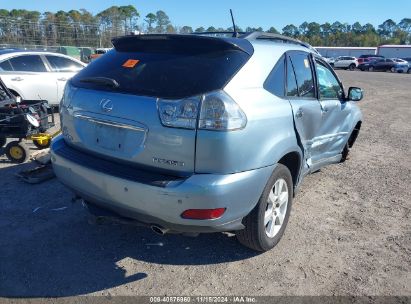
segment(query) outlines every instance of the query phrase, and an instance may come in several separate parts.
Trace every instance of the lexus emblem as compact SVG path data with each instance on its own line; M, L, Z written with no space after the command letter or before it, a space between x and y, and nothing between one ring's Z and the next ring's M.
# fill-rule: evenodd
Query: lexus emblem
M113 102L109 99L102 99L100 102L100 106L103 111L106 112L111 112L113 109Z

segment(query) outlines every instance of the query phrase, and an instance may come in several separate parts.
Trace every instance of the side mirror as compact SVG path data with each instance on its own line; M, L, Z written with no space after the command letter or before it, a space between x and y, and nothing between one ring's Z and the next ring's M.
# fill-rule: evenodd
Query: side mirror
M363 99L363 90L361 88L355 87L350 87L348 91L348 100L351 101L357 102Z
M22 100L20 96L16 96L16 103L19 103L17 104L21 103Z

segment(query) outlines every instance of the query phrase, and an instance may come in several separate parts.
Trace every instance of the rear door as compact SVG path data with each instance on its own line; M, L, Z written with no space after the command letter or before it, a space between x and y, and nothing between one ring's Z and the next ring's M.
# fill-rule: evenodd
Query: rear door
M57 84L57 98L56 103L59 103L62 97L64 92L64 88L68 80L72 77L84 67L83 65L71 59L62 56L54 55L45 55L44 57L49 65L51 70L50 74L54 77Z
M341 56L337 58L334 64L334 66L340 68L344 66L344 57L341 57Z
M385 70L386 64L386 60L384 59L378 59L375 64L374 67L374 69L379 71L384 70Z
M12 69L11 71L3 72L1 76L4 82L8 88L13 90L22 95L23 98L27 100L46 100L50 103L54 103L57 98L57 84L55 79L49 72L40 55L19 55L6 60ZM6 61L1 63L5 65Z
M320 151L316 142L317 138L321 136L322 124L322 112L320 104L316 97L316 92L314 76L312 68L311 55L308 53L300 51L287 52L287 80L286 93L292 107L295 125L301 143L304 151L305 165L309 167L320 157Z

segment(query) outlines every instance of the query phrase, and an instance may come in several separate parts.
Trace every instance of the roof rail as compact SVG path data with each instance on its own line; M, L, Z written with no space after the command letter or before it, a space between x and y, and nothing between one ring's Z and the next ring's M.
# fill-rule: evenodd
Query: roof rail
M266 40L285 43L288 43L302 46L311 50L318 54L318 51L309 44L301 41L297 39L291 38L283 35L271 33L261 32L249 32L251 33L246 33L239 38L241 38L249 40Z

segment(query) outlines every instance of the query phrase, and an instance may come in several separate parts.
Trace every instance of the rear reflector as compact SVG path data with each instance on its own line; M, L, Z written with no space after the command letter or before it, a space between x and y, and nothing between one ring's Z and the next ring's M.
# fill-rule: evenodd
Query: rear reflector
M218 208L216 209L193 209L185 210L181 215L182 218L187 219L195 219L200 220L215 219L219 218L223 215L226 210L226 208Z

